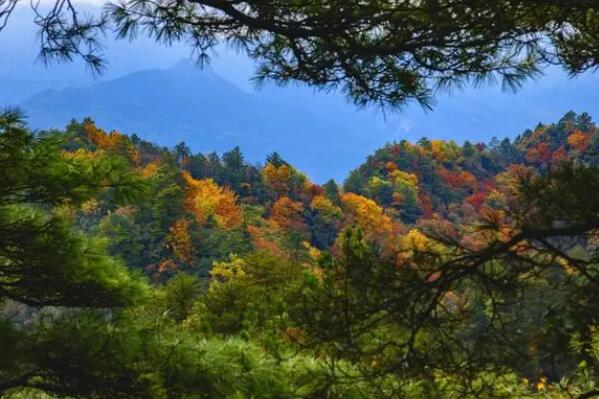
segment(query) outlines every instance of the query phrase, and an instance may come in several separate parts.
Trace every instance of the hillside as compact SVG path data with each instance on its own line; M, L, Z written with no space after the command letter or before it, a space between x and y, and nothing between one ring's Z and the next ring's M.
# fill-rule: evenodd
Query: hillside
M497 181L507 172L511 173L518 169L545 173L561 163L570 160L595 166L599 160L599 133L588 114L577 115L571 111L556 123L549 125L540 124L533 129L529 129L514 139L495 139L489 143L473 143L466 141L462 146L453 141L421 139L418 143L402 142L388 144L371 155L366 162L351 172L344 185L346 191L364 195L377 201L381 206L392 209L404 222L414 222L422 217L430 217L433 212L447 216L466 206L471 206L478 211L499 190L502 183Z
M270 154L262 166L248 163L238 147L223 154L196 154L182 143L170 150L132 136L105 132L89 121L69 125L67 133L71 143L68 148L107 152L127 158L131 168L150 179L151 195L137 210L111 210L111 204L93 208L90 214L112 241L115 255L124 256L129 265L147 270L157 278L161 271L182 269L205 276L214 261L226 260L230 254L243 255L260 248L295 258L309 257L310 248L327 251L334 247L339 233L356 222L371 239L388 246L395 241L394 235L430 220L447 220L458 226L470 224L487 209L498 209L508 206L510 181L526 174L544 174L567 160L594 166L599 159L599 131L588 114L577 115L570 112L555 124L539 125L533 130L528 130L514 140L496 140L488 144L466 142L461 146L453 142L423 139L416 143L407 142L391 143L378 150L348 176L341 189L332 180L323 185L316 184L277 153ZM187 253L183 255L171 243L173 231L185 232ZM154 231L152 240L147 240L141 232Z
M0 235L0 399L599 399L599 124L592 119L599 114L599 0L359 0L33 0L0 0Z
M258 166L247 162L238 147L224 153L195 153L182 143L167 149L136 136L103 130L90 119L70 123L65 130L28 131L18 110L0 114L0 179L0 267L2 338L8 344L0 363L7 398L75 397L196 397L217 398L449 398L488 399L500 397L547 398L573 397L594 390L593 365L597 360L597 331L587 326L596 322L599 180L596 167L599 130L588 114L569 113L556 123L528 130L514 140L461 144L424 138L417 143L390 143L374 153L339 186L333 180L317 185L275 151Z

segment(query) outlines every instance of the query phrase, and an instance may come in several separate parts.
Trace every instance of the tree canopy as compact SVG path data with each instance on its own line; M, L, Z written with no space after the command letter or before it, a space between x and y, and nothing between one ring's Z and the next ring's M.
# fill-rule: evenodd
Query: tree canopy
M18 113L10 111L0 117L0 232L0 357L0 396L11 398L79 397L84 398L397 398L590 398L598 395L599 345L597 309L599 211L597 207L599 130L588 114L568 113L556 123L527 130L513 141L494 139L488 145L424 139L415 144L404 141L383 146L355 170L344 184L315 184L279 155L268 156L264 165L249 165L238 148L223 154L196 154L182 143L169 149L115 131L105 132L90 119L71 123L62 131L29 132Z
M211 49L223 41L245 53L257 63L256 80L270 79L282 84L294 81L325 89L339 88L358 105L374 104L397 107L414 100L429 108L437 90L499 79L505 87L516 88L524 79L536 76L548 65L561 65L572 75L596 68L599 62L599 8L594 0L509 0L491 1L469 0L372 0L357 2L341 0L300 0L243 1L213 0L160 1L141 0L107 3L104 12L84 18L71 0L56 0L47 5L34 5L42 44L41 53L45 60L66 60L82 56L97 72L103 68L101 33L114 31L118 38L132 38L142 33L162 43L187 42L200 62L205 61ZM5 0L0 3L0 30L5 24L20 0Z
M274 152L263 165L248 165L238 148L224 154L195 154L182 142L170 150L115 131L106 133L90 119L69 124L64 131L29 132L19 111L6 111L0 117L0 395L15 398L38 396L96 398L493 398L502 397L587 398L599 396L599 197L599 130L588 114L567 113L559 122L526 131L514 140L462 144L424 138L417 143L388 143L352 172L341 188L334 181L319 186ZM200 60L223 40L245 52L258 63L257 78L303 82L321 88L340 88L360 106L372 103L395 107L414 99L427 107L436 90L500 77L511 88L551 64L563 65L573 75L598 66L599 18L596 1L480 1L476 0L336 1L127 0L106 6L102 14L83 18L71 0L33 6L46 60L82 57L96 70L102 69L101 32L112 30L123 39L145 34L160 42L188 41ZM6 23L20 0L0 0L0 30Z

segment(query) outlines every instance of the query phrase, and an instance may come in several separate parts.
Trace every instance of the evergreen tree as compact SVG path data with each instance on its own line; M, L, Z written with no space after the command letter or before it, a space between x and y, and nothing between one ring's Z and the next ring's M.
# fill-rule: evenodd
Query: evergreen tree
M351 192L357 194L362 194L365 181L364 177L359 169L354 169L356 170L351 171L348 177L344 183L344 192Z
M84 358L94 352L99 336L88 341L82 336L68 336L70 329L76 325L91 332L107 323L105 310L131 304L149 295L149 288L144 281L128 272L122 263L107 254L105 240L87 235L77 229L69 215L69 208L76 207L108 188L117 192L117 199L132 201L142 187L117 158L89 157L84 151L66 155L62 153L56 136L34 136L25 129L21 113L7 110L0 118L0 243L0 303L7 305L23 304L30 307L32 313L37 315L32 321L21 320L21 325L6 318L5 314L0 317L0 334L3 344L0 352L0 393L16 387L36 387L53 392L76 395L99 387L114 370L107 369L104 375L94 375L93 369L74 371L86 366ZM42 312L49 307L58 308L54 314L46 315ZM97 357L98 367L107 366L102 357ZM73 355L78 353L83 363L78 363ZM134 389L136 382L123 380Z
M272 164L273 166L278 168L285 165L290 165L285 161L283 159L279 153L275 151L267 156L266 161L267 164Z
M340 206L340 195L338 186L336 182L332 179L331 179L325 183L323 187L325 196L334 204L338 206L339 204Z
M244 181L245 163L244 158L239 147L235 147L233 150L224 153L222 157L223 169L223 184L230 186L235 192L240 192L241 183Z
M104 14L82 18L72 1L54 0L48 10L34 5L42 40L42 56L49 60L69 60L78 55L98 71L104 67L99 33L109 24L115 27L117 36L133 38L142 30L158 41L191 43L202 61L219 42L235 43L258 63L257 79L274 79L281 83L297 80L321 88L341 88L357 105L376 103L385 106L400 106L413 99L428 108L436 91L470 82L480 82L500 77L506 87L517 88L525 79L537 76L547 65L560 64L573 74L591 70L599 64L596 28L598 21L596 0L501 0L482 2L478 0L433 0L420 1L370 0L354 3L343 0L329 0L316 3L311 0L290 1L282 0L266 2L255 0L236 3L220 0L191 0L172 2L133 0L111 3ZM4 24L20 0L8 0L0 4L0 30Z

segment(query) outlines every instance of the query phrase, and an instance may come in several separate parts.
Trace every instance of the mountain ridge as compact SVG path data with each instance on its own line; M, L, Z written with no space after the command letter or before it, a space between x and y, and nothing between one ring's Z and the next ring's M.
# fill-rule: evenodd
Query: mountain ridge
M187 63L179 63L169 70L153 69L135 72L119 78L96 83L92 86L43 91L20 103L31 117L30 122L34 128L61 128L71 120L92 116L100 125L121 131L140 134L145 138L163 145L171 145L184 140L193 150L207 152L228 150L232 143L238 144L252 161L262 160L270 151L278 151L322 181L334 177L338 179L365 156L368 149L374 149L368 139L370 134L385 138L384 127L376 125L366 113L358 114L352 118L338 118L339 114L326 112L322 107L315 111L307 105L285 99L282 95L271 100L267 94L248 93L209 69L200 71ZM300 142L295 137L303 137Z

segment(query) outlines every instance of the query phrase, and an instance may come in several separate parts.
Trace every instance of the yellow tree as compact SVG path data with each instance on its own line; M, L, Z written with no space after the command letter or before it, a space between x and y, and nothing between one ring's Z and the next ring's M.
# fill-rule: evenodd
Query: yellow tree
M86 122L83 127L87 135L88 140L99 148L117 153L126 157L135 163L138 163L140 159L139 151L135 148L126 136L114 130L108 134L90 122Z
M189 221L183 219L179 219L170 226L166 241L166 245L172 252L174 257L180 262L187 264L191 263L193 260L193 246L189 232Z
M575 150L580 152L584 152L587 148L589 144L589 136L586 134L578 130L574 130L568 137L567 140L568 144Z
M392 219L384 213L383 208L379 206L376 202L372 200L354 193L346 193L341 196L342 203L345 213L345 224L348 225L354 224L360 227L367 239L374 240L387 238L392 234L394 227Z
M328 222L336 220L340 218L342 214L342 210L337 206L328 198L324 195L315 195L310 204L310 207L312 210L317 212L319 218L323 220Z
M289 191L289 180L293 174L293 170L290 166L285 164L278 167L273 165L272 163L268 163L264 168L262 172L263 178L266 184L270 186L278 195L283 195Z
M187 186L185 192L184 202L186 210L192 213L200 224L205 224L209 218L214 218L218 226L223 228L230 229L238 227L242 222L242 209L238 206L236 196L234 192L228 188L219 186L211 179L196 180L188 172L183 172L183 178Z

